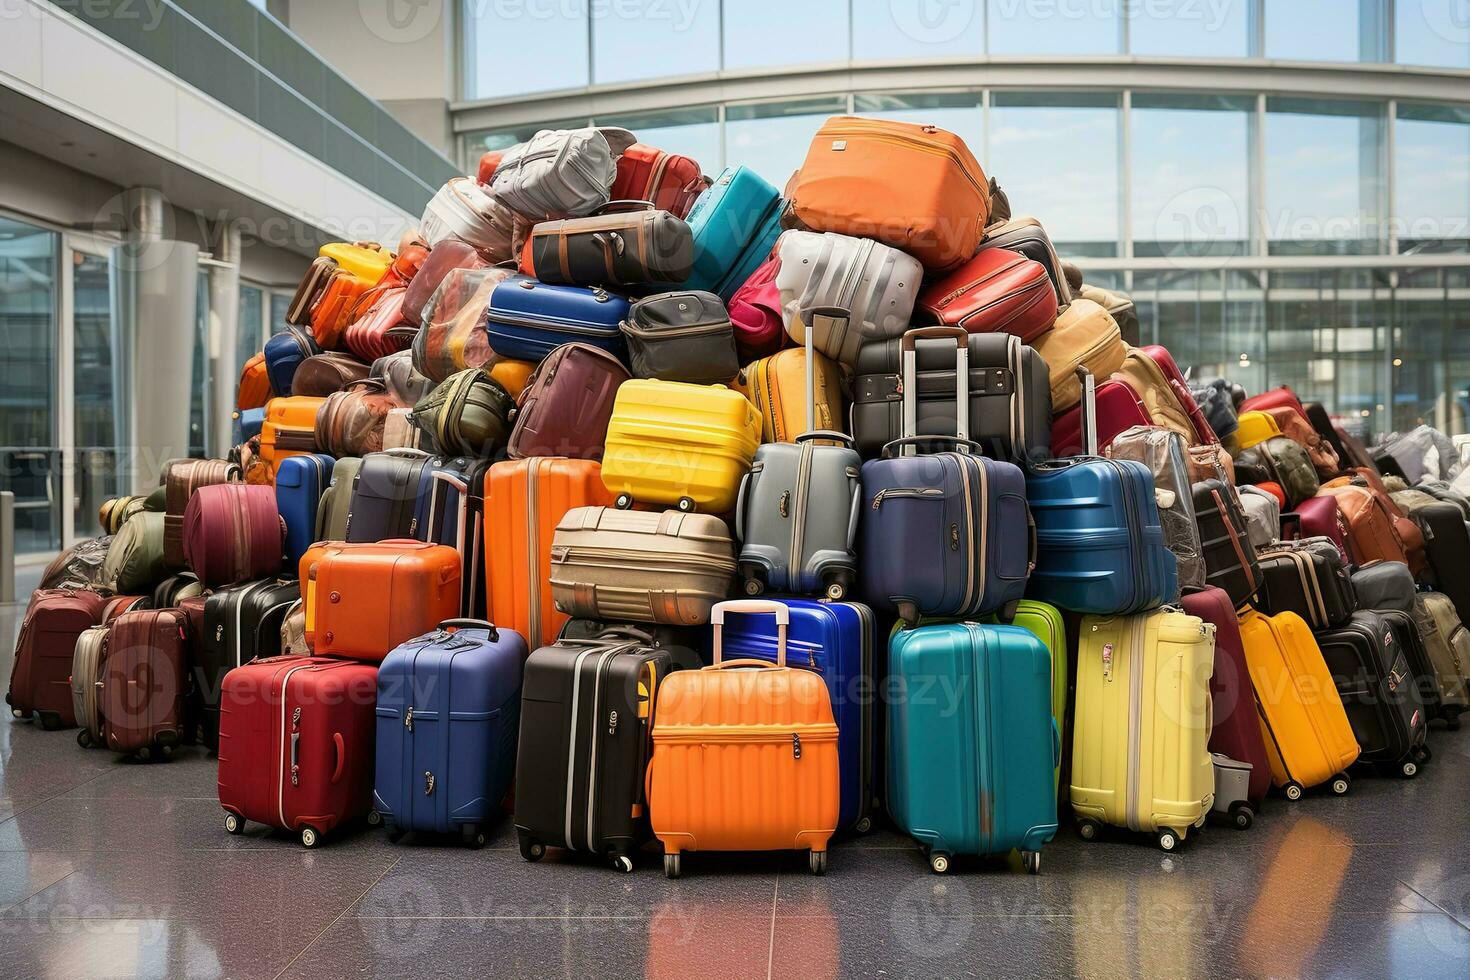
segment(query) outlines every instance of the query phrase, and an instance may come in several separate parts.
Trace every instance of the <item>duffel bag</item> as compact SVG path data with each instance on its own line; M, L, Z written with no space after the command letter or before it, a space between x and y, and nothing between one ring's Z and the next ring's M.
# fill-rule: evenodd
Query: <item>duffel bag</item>
M279 516L274 488L231 483L202 486L191 498L185 514L184 551L188 566L205 586L214 587L275 575L281 570L284 551L284 524Z
M451 376L415 405L413 413L414 424L431 436L442 456L491 458L508 440L516 405L504 387L482 368L472 368Z

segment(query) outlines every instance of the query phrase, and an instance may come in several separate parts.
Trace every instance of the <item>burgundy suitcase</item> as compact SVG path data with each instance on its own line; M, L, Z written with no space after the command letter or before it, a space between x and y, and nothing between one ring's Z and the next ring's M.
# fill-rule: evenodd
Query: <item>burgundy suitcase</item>
M342 824L370 813L373 787L377 666L327 658L277 657L254 661L229 671L222 684L218 761L218 793L228 833L242 833L247 819L300 834L303 845L313 848L322 836Z
M1281 515L1281 540L1295 540L1306 537L1322 536L1330 538L1337 546L1347 564L1352 565L1357 564L1351 549L1345 522L1342 516L1335 496L1323 495L1309 498L1301 502L1293 512Z
M101 668L102 688L100 707L108 749L147 760L154 752L165 757L186 739L185 704L187 695L189 636L187 614L178 608L132 611L117 618L109 628L106 658Z
M1058 313L1057 296L1045 267L1021 254L1001 247L982 250L958 268L924 288L917 305L939 324L962 327L969 333L1002 332L1017 335L1026 345L1052 328Z
M1219 439L1192 394L1185 378L1173 357L1165 347L1158 345L1149 345L1138 348L1140 352L1151 359L1167 379L1181 408L1185 411L1196 434L1197 440L1196 444L1207 445L1219 443Z
M70 685L72 659L77 639L83 631L102 622L102 614L108 600L96 592L78 589L53 589L34 592L27 607L16 644L9 692L6 699L16 717L28 719L35 714L45 729L73 727L76 723Z
M631 378L625 366L612 355L588 344L572 343L555 348L533 372L519 398L515 425L506 450L512 459L551 456L600 460L618 387Z
M105 601L99 621L99 625L110 625L113 620L126 612L152 608L151 598L146 596L114 596Z
M1104 453L1118 435L1135 425L1153 425L1153 419L1136 392L1126 382L1109 380L1096 386L1096 416L1097 452ZM1053 457L1058 459L1087 454L1082 432L1082 412L1083 406L1079 404L1055 417L1052 427L1051 448Z
M1213 726L1208 750L1252 765L1247 801L1229 801L1257 807L1271 786L1271 770L1264 742L1234 605L1227 594L1216 586L1184 593L1181 603L1185 612L1216 626L1214 669L1210 682ZM1231 816L1242 829L1251 825L1250 817L1243 821L1237 809L1231 808Z
M201 488L193 494L185 514L184 549L189 567L206 586L214 587L273 576L279 572L283 559L285 526L279 515L274 487L240 484L217 484Z

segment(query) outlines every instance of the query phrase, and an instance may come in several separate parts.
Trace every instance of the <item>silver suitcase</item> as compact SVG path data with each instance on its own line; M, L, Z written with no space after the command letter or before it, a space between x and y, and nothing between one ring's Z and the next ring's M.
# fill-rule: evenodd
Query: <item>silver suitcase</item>
M101 747L105 745L100 707L102 662L105 657L106 642L109 628L105 626L95 626L82 631L75 645L70 683L75 716L79 729L77 740L84 747Z
M794 230L783 233L775 246L780 265L776 279L787 333L798 342L805 341L809 319L814 349L844 365L853 366L863 343L896 337L908 330L923 275L922 265L910 255L877 242L831 233L822 234ZM805 311L844 310L845 316L809 316Z

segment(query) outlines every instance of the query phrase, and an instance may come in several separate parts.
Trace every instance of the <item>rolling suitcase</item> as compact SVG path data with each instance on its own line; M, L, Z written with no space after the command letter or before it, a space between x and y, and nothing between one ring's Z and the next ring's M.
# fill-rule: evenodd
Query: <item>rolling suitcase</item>
M1426 568L1420 579L1435 590L1449 596L1461 617L1470 616L1470 576L1466 561L1470 556L1470 529L1457 505L1449 502L1438 502L1417 507L1411 515L1424 532Z
M380 661L395 647L434 628L438 623L459 617L461 597L461 561L459 553L451 547L412 540L390 540L371 545L329 547L314 561L311 551L303 560L307 618L313 632L313 651L318 655Z
M206 589L192 572L180 572L165 579L154 588L149 604L153 608L165 608L178 605L182 599L202 594Z
M1388 622L1377 613L1359 609L1343 627L1317 632L1317 641L1324 660L1333 678L1360 750L1358 761L1380 770L1398 770L1405 778L1414 777L1423 758L1426 717L1405 652Z
M1441 699L1441 687L1436 665L1419 630L1415 615L1416 602L1407 610L1374 610L1387 623L1393 634L1394 643L1402 653L1408 666L1410 686L1414 689L1409 697L1416 698L1422 708L1423 720L1427 738L1428 722L1438 719L1450 720L1456 713L1453 708L1446 708ZM1420 762L1428 761L1429 754L1426 748Z
M1084 840L1096 839L1103 824L1154 834L1161 850L1172 851L1182 844L1190 828L1203 826L1213 803L1214 770L1207 744L1211 735L1209 679L1213 668L1216 629L1197 617L1167 608L1132 616L1084 617L1080 625L1070 798Z
M994 615L985 619L986 623L993 625L1013 625L1026 630L1041 640L1050 653L1051 685L1051 708L1058 732L1066 732L1072 676L1069 666L1069 647L1063 615L1056 607L1031 599L1023 599L1014 606L1014 615L1008 616ZM1061 757L1069 753L1069 745L1063 742L1054 771L1059 793L1064 789L1060 785Z
M615 631L583 639L563 639L534 651L526 662L515 785L515 821L520 853L528 861L538 861L552 845L607 857L620 872L633 870L633 856L650 837L645 779L652 751L650 729L664 680L676 667L667 651L648 642L648 637Z
M354 457L335 461L329 482L323 491L317 507L317 518L314 541L332 540L337 541L346 540L355 480L363 461Z
M262 425L259 457L269 468L272 480L281 460L291 455L316 453L320 451L316 436L316 420L319 409L325 402L324 398L297 396L272 398L266 405L266 418Z
M983 248L957 269L925 287L917 300L919 308L940 324L960 327L971 333L1003 332L1015 335L1027 345L1053 327L1058 311L1058 298L1045 266L1015 251L994 247Z
M28 719L35 715L43 727L49 729L71 727L77 724L68 680L78 637L86 630L100 623L106 599L97 592L80 589L39 590L32 595L22 620L15 648L10 685L6 700L16 718Z
M1440 715L1452 731L1460 727L1459 717L1470 705L1470 632L1460 619L1452 601L1442 593L1426 592L1417 594L1414 618L1422 642L1433 665L1433 680L1437 683L1440 703Z
M1402 527L1395 520L1394 514L1388 509L1387 497L1376 494L1366 486L1346 485L1335 487L1324 487L1321 493L1334 497L1346 528L1348 542L1356 563L1367 564L1376 561L1387 561L1407 564L1407 545L1401 534Z
M416 537L414 517L420 508L420 493L427 488L423 475L432 468L432 459L426 451L399 449L370 454L364 457L352 479L351 498L342 538L338 539L328 536L323 540L344 540L351 543L368 543L391 539Z
M218 798L225 812L225 829L232 834L243 833L247 819L299 834L304 847L316 847L324 835L343 824L371 813L377 665L320 658L281 657L255 661L227 673L221 695Z
M793 442L797 435L813 428L840 431L848 424L843 408L845 382L840 367L829 359L814 353L814 420L808 410L807 381L807 352L805 348L788 348L753 361L741 369L730 386L745 395L756 408L761 418L761 441L765 443Z
M1237 489L1237 499L1245 521L1248 541L1258 554L1271 548L1281 535L1281 499L1258 485L1248 485Z
M647 777L648 806L653 834L663 843L665 876L679 878L683 852L697 850L737 851L806 850L811 871L818 876L826 872L828 843L836 828L840 810L841 785L837 727L825 683L816 673L787 667L788 609L779 603L762 600L741 600L717 604L710 613L713 630L713 665L699 671L676 671L664 682L652 729L653 754ZM776 662L723 660L722 627L728 611L775 615L778 631ZM723 804L713 808L706 802L717 794ZM736 795L721 790L730 786L743 787Z
M222 588L206 598L203 611L203 630L195 649L194 684L198 699L202 742L208 751L217 752L219 743L220 693L225 675L232 669L255 660L280 656L284 652L279 645L280 630L287 611L301 596L299 582L274 579L266 579Z
M454 547L461 555L462 616L474 619L482 619L486 611L484 539L484 484L491 464L489 460L463 457L451 460L435 459L420 478L429 485L420 489L414 520L415 536L420 540Z
M1193 485L1194 508L1207 570L1206 582L1225 591L1238 608L1256 595L1261 585L1261 574L1256 553L1250 542L1246 522L1233 489L1219 480L1207 480Z
M442 622L437 629L398 646L382 661L378 673L373 804L394 842L405 832L458 833L472 848L484 845L486 826L497 819L514 776L526 646L520 635L474 618Z
M282 567L284 533L272 487L227 483L201 487L191 498L184 519L184 554L189 567L204 585L213 587L277 574Z
M1365 564L1351 573L1352 585L1360 608L1373 610L1390 609L1408 612L1412 610L1416 589L1415 579L1402 562L1375 561Z
M335 460L324 453L291 457L283 461L276 475L275 492L278 512L285 525L284 547L286 568L294 568L308 547L317 539L318 511L322 497L331 482Z
M1240 633L1256 701L1274 785L1283 790L1287 800L1299 800L1306 789L1330 781L1333 794L1346 795L1351 783L1345 771L1358 759L1359 747L1330 673L1308 624L1291 612L1269 617L1250 609L1240 615Z
M604 489L598 462L588 460L537 457L533 459L493 463L485 480L485 540L487 601L491 620L499 626L517 631L527 640L528 649L536 650L552 641L568 617L555 609L551 584L551 545L556 528L565 514L575 507L611 504L611 495Z
M793 230L784 232L775 247L779 266L776 280L788 335L797 343L808 342L818 352L845 366L854 364L864 343L898 337L908 328L922 279L922 269L913 257L871 239Z
M751 168L740 166L726 168L696 200L686 219L694 240L694 258L692 272L683 287L715 293L728 302L736 291L771 254L781 232L780 221L783 203L780 192Z
M189 676L189 648L187 615L178 609L131 611L115 619L108 628L107 654L102 666L101 714L107 747L115 752L147 761L155 753L166 759L177 745L190 740L185 723Z
M619 324L628 317L630 305L626 299L601 289L544 284L525 276L516 275L496 284L490 292L483 320L490 348L500 357L538 362L562 344L576 341L603 349L621 361L626 362L626 346Z
M78 636L74 651L70 679L74 716L79 729L77 736L78 743L82 748L101 747L105 742L101 712L102 665L106 655L106 644L109 628L105 626L91 626Z
M1268 616L1290 611L1302 617L1315 631L1342 627L1357 608L1358 598L1344 563L1335 548L1293 548L1264 551L1258 556L1262 585L1255 604Z
M535 369L519 398L514 427L508 440L507 453L512 460L542 456L558 456L596 460L602 457L617 390L631 377L623 364L610 354L592 345L569 343L557 348Z
M869 607L856 603L787 599L778 601L788 610L787 656L789 665L818 672L826 685L839 733L838 752L841 775L841 800L837 827L865 834L872 826L870 814L877 806L873 755L876 738L873 698L863 692L867 685L876 683L875 618ZM775 663L780 630L772 617L731 611L724 620L723 648L725 656Z

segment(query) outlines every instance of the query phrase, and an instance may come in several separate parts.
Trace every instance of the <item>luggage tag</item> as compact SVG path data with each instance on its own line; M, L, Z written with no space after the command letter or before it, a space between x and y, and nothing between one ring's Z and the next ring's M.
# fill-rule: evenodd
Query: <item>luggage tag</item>
M1102 654L1103 676L1105 680L1110 682L1112 678L1114 655L1114 643L1105 643L1103 647Z

